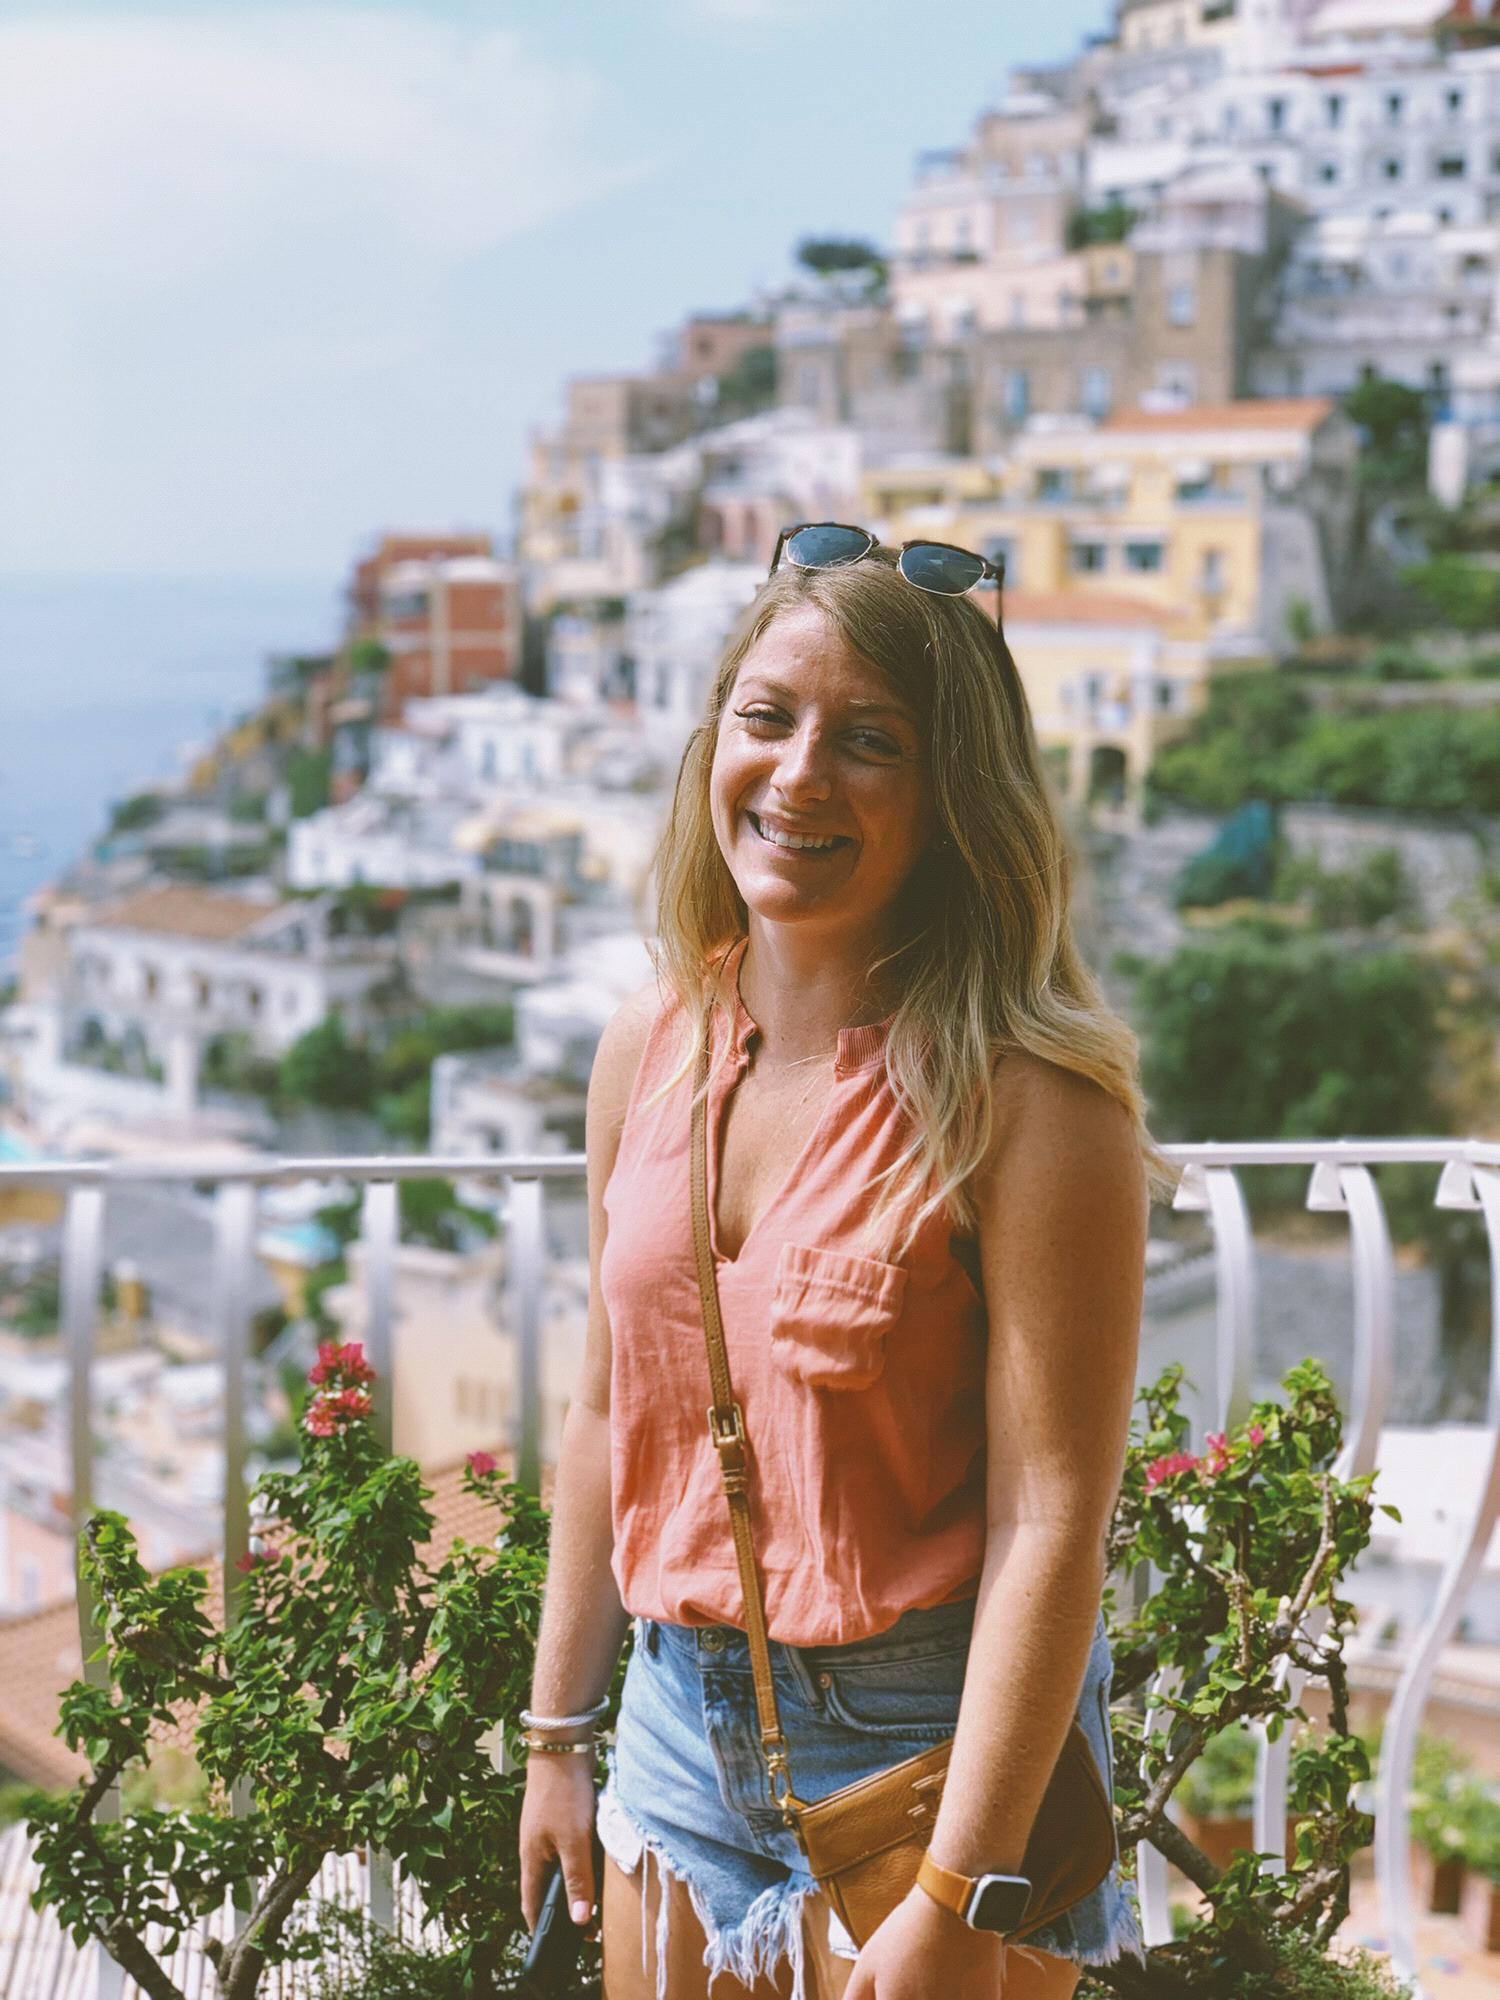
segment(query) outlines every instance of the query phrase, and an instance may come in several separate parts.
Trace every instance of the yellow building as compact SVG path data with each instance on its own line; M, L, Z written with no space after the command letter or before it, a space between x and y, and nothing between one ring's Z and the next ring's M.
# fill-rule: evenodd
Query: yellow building
M1203 706L1211 677L1267 664L1297 628L1330 623L1337 566L1352 541L1358 439L1354 426L1326 399L1296 399L1125 413L1101 425L1070 418L1033 419L1003 461L948 460L873 467L864 478L865 519L890 542L926 536L973 548L1004 564L1003 625L1028 693L1042 746L1067 757L1067 794L1076 801L1102 796L1134 803L1158 745L1180 735Z

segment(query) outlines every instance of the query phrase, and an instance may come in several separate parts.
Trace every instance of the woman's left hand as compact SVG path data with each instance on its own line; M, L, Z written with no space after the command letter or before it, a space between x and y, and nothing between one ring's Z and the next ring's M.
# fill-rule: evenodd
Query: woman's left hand
M937 1994L944 2000L1002 2000L1003 1940L993 1933L974 1930L959 1917L941 1907L919 1887L915 1885L865 1942L844 1991L843 2000L930 2000Z

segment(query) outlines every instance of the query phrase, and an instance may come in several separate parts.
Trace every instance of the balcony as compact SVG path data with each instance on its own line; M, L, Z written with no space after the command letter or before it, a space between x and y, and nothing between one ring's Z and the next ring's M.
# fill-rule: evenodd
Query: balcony
M1364 1888L1364 1929L1378 1928L1398 1972L1411 1977L1419 1966L1418 1920L1409 1870L1407 1790L1419 1728L1451 1662L1439 1658L1460 1627L1500 1514L1500 1143L1433 1138L1176 1145L1164 1149L1182 1171L1172 1207L1203 1216L1209 1247L1196 1260L1147 1277L1146 1324L1158 1326L1192 1283L1214 1311L1200 1357L1198 1434L1238 1424L1250 1408L1262 1247L1255 1241L1241 1180L1260 1169L1292 1166L1306 1173L1305 1209L1344 1219L1353 1306L1341 1476L1377 1471L1386 1462L1398 1326L1396 1265L1377 1177L1381 1166L1416 1163L1434 1169L1434 1206L1479 1216L1488 1242L1494 1300L1485 1420L1467 1433L1472 1491L1449 1506L1450 1530L1435 1596L1400 1647L1380 1646L1378 1684L1388 1697L1380 1772L1369 1802L1374 1814L1373 1876ZM223 1374L224 1578L230 1608L238 1595L236 1563L249 1549L246 1422L252 1336L252 1275L264 1193L300 1183L343 1181L362 1191L358 1270L365 1349L377 1373L372 1422L388 1450L405 1384L397 1370L398 1190L401 1182L442 1177L499 1192L506 1253L499 1315L514 1391L508 1434L520 1482L540 1491L544 1441L544 1368L552 1336L545 1309L547 1201L575 1197L585 1169L581 1154L531 1156L264 1158L215 1165L204 1158L0 1164L0 1192L43 1189L63 1199L60 1325L66 1361L72 1527L79 1529L92 1508L97 1473L89 1404L100 1328L103 1228L108 1203L150 1190L207 1190L213 1206L212 1329ZM0 1836L0 2000L136 2000L138 1989L92 1948L76 1952L47 1914L27 1907L24 1835ZM1254 1846L1283 1854L1288 1745L1284 1737L1258 1766ZM356 1891L383 1922L411 1904L379 1855L367 1870L349 1863L327 1893ZM1171 1937L1168 1863L1152 1848L1140 1849L1139 1900L1148 1943ZM1143 1376L1152 1380L1165 1360L1159 1337L1143 1342ZM183 1947L202 1982L185 1990L209 1991L199 1940ZM1371 1657L1363 1624L1348 1655L1352 1670ZM285 1983L276 2000L293 2000L300 1989Z

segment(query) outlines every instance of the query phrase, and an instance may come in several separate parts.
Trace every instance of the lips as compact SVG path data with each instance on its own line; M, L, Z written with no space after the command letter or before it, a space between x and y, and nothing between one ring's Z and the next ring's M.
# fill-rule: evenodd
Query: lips
M840 835L788 834L786 838L792 840L812 840L823 843L812 847L788 845L785 839L775 839L756 813L747 810L746 816L758 840L776 853L803 859L829 858L850 844L849 837Z

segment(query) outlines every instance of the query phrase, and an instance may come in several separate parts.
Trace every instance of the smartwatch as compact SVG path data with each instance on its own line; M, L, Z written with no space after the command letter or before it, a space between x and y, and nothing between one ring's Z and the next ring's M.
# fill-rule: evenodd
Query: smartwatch
M1033 1889L1030 1879L1022 1875L988 1873L973 1877L943 1868L932 1860L930 1853L923 1853L916 1881L935 1901L963 1919L973 1929L1003 1934L1013 1931L1023 1919Z

